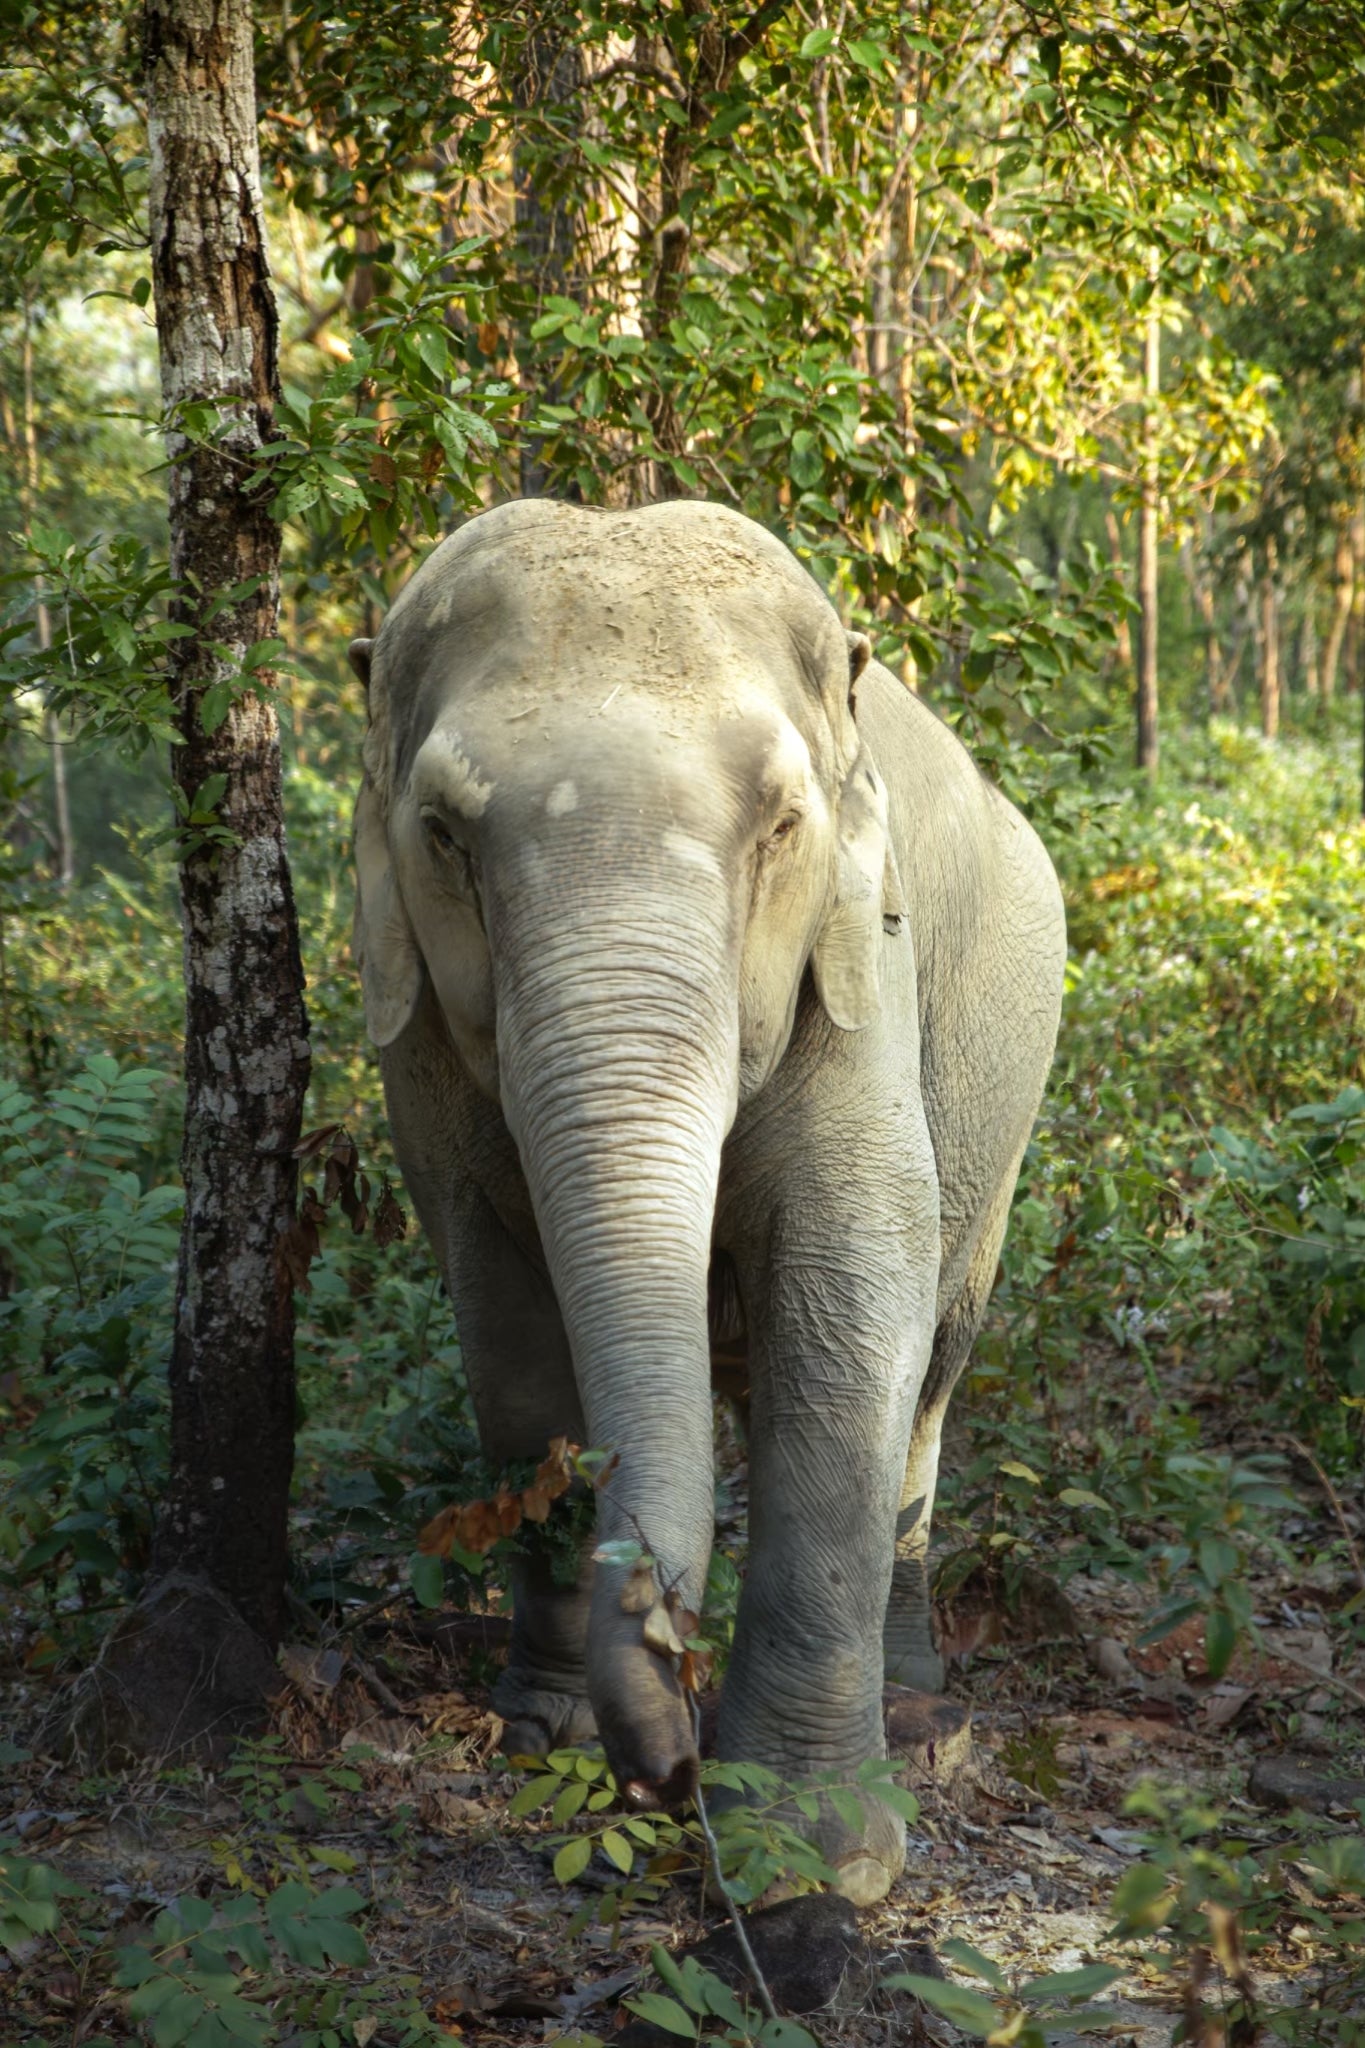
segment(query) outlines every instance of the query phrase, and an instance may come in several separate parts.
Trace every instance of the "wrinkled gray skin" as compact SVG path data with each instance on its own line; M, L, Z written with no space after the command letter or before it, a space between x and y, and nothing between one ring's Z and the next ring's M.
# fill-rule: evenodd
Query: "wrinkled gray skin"
M612 513L531 500L480 515L431 554L355 662L368 682L371 722L356 821L357 949L399 1160L449 1285L484 1449L493 1462L541 1456L554 1435L620 1451L619 1471L599 1500L597 1541L645 1536L664 1584L699 1610L713 1535L711 1352L748 1352L751 1551L719 1721L719 1751L800 1777L882 1755L882 1677L937 1689L924 1562L944 1410L991 1290L1012 1189L1055 1043L1064 956L1063 906L1045 850L943 726L847 633L815 584L776 539L727 508L690 502ZM697 1770L689 1708L672 1671L620 1604L623 1567L586 1559L576 1593L527 1567L516 1588L512 1657L497 1694L512 1750L539 1751L598 1729L619 1782L641 1805L684 1796ZM861 1831L827 1811L816 1833L856 1903L881 1897L904 1861L901 1823L872 1803Z

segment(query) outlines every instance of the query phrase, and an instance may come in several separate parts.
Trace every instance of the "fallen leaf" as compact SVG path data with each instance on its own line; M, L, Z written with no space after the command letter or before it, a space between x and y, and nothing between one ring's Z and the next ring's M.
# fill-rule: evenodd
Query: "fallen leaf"
M1235 1721L1249 1700L1254 1697L1254 1688L1221 1683L1205 1698L1202 1716L1203 1725L1212 1731L1227 1727Z

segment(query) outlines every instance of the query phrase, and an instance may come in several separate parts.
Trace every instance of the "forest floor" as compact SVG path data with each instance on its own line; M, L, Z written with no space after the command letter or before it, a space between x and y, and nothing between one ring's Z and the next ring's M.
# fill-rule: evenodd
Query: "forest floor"
M561 1886L549 1868L558 1832L542 1817L508 1813L519 1778L497 1760L501 1726L487 1704L505 1625L496 1617L423 1616L397 1606L342 1635L288 1645L274 1735L217 1772L192 1767L97 1778L34 1754L0 1773L0 1837L84 1888L72 1932L25 1941L0 1961L0 2043L77 2044L138 2038L108 1963L174 1900L291 1880L353 1884L373 1903L364 1921L369 1964L337 1974L379 1988L472 2048L535 2042L582 2031L612 2042L633 2022L620 2001L651 1985L650 1946L683 1947L722 1916L702 1900L695 1870L634 1898L600 1849L576 1882ZM938 1621L951 1658L950 1693L972 1713L972 1760L946 1783L921 1753L903 1778L922 1803L903 1874L884 1904L861 1916L872 1967L847 1977L839 2004L805 2021L823 2043L953 2043L967 2037L909 1996L874 1989L889 1969L924 1970L923 1948L962 1939L997 1963L1011 1983L1104 1960L1126 1966L1104 2003L1115 2015L1104 2039L1165 2048L1191 1995L1188 1970L1207 1966L1216 2006L1220 1963L1189 1950L1164 1974L1142 1944L1116 1941L1110 1900L1126 1869L1150 1850L1126 1799L1143 1780L1158 1780L1175 1806L1207 1801L1248 1851L1284 1844L1284 1868L1250 1964L1250 1985L1265 2014L1313 2000L1323 1981L1306 1872L1295 1867L1306 1825L1285 1807L1312 1806L1314 1836L1360 1829L1351 1802L1365 1794L1365 1671L1334 1664L1330 1610L1338 1598L1283 1563L1255 1583L1258 1645L1240 1650L1223 1679L1208 1677L1197 1622L1146 1650L1136 1645L1149 1596L1112 1575L1074 1577L1063 1596L1040 1572L1027 1575L1012 1604L970 1586ZM5 1675L0 1736L29 1748L49 1689L16 1659ZM380 2048L415 2038L381 2001L330 2041ZM1321 1528L1305 1506L1302 1555L1320 1554L1333 1536L1325 1506ZM1291 1751L1308 1772L1287 1790L1272 1765ZM615 1927L579 1921L620 1905Z

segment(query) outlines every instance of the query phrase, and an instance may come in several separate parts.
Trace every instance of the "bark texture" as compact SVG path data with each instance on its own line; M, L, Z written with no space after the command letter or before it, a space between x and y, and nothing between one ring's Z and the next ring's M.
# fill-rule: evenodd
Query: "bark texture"
M262 1719L277 1679L273 1656L284 1619L287 1509L293 1450L293 1302L276 1247L295 1210L297 1141L310 1062L297 925L284 839L278 722L264 677L207 733L200 710L205 688L241 676L248 648L275 635L280 537L253 461L269 435L277 385L276 328L260 201L248 0L146 0L143 27L151 174L150 228L167 445L175 615L190 631L173 644L171 683L179 738L172 755L175 784L187 799L221 777L216 820L231 836L186 841L180 871L186 1001L185 1201L171 1360L171 1474L146 1594L114 1632L66 1708L62 1733L78 1752L112 1760L142 1753L193 1752L209 1758ZM220 425L207 439L186 436L185 406L212 406Z
M173 1474L153 1559L158 1571L202 1574L269 1645L277 1642L283 1621L287 1503L293 1451L293 1299L275 1249L294 1212L297 1141L310 1063L297 923L285 845L278 721L267 689L238 696L222 723L206 734L199 710L204 688L239 673L246 649L276 632L280 534L252 461L269 436L277 387L277 326L261 209L250 8L246 0L147 0L144 23L153 273L170 473L171 566L179 593L175 610L191 634L173 643L172 684L179 735L172 772L187 799L215 777L227 778L218 812L234 843L191 848L180 866L186 990L186 1119L182 1165L186 1197L171 1365ZM188 403L213 405L222 425L210 442L188 440L181 427Z

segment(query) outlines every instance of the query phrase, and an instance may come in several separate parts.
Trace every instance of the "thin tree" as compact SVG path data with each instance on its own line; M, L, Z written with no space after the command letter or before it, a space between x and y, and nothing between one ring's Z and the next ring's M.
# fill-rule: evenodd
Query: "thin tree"
M1156 299L1157 259L1154 252L1151 262L1152 295L1148 302L1144 334L1143 411L1141 434L1141 489L1138 546L1138 655L1136 685L1136 765L1155 777L1159 758L1158 695L1158 546L1159 478L1158 416L1160 392L1160 317Z
M171 1362L171 1471L146 1598L106 1648L92 1693L105 1748L168 1748L235 1731L259 1716L285 1614L286 1516L294 1446L293 1298L276 1249L295 1211L297 1142L310 1063L297 923L284 839L279 735L270 677L256 668L258 645L274 638L281 540L258 459L270 438L277 388L277 322L262 218L249 0L145 0L143 49L149 147L151 253L167 450L174 616L188 632L172 644L173 777L182 819L215 817L186 836L179 870L186 982L184 1208Z
M1279 613L1277 580L1278 550L1274 534L1267 534L1264 545L1261 599L1261 728L1264 738L1275 740L1279 730L1281 685L1280 676Z

